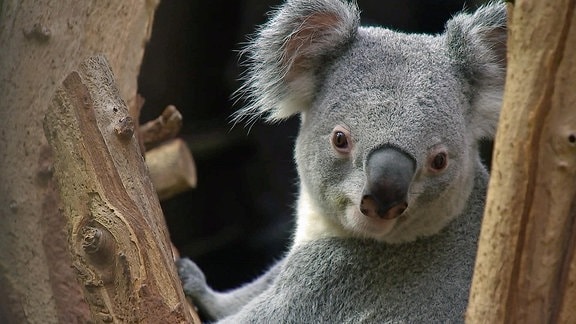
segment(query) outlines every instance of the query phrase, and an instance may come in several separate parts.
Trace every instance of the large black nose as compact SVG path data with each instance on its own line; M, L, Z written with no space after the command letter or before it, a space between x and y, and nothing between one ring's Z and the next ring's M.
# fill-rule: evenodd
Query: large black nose
M370 217L376 217L390 219L398 217L407 207L407 195L410 184L415 171L415 161L409 155L394 147L382 147L370 153L365 164L365 168L367 179L361 200L360 209L363 214Z

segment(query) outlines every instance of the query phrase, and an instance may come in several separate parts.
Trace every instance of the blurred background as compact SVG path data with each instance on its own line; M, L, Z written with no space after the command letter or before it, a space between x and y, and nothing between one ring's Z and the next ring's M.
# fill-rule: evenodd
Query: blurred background
M139 92L145 99L141 117L141 123L156 118L168 104L175 105L183 115L184 122L180 136L185 139L194 156L198 174L198 187L161 203L172 238L181 255L189 257L196 261L206 274L209 284L216 289L228 289L250 280L264 271L271 263L280 258L289 246L294 220L293 216L297 186L297 177L292 156L293 145L298 129L299 118L293 118L282 124L269 125L259 122L250 128L239 125L233 127L229 116L243 105L242 101L234 102L230 96L239 86L239 76L242 71L238 52L257 25L265 22L270 9L279 5L283 1L249 0L214 0L210 1L186 0L163 0L157 9L151 39L147 46L139 79ZM482 1L434 0L358 0L363 25L381 25L400 31L422 33L441 33L446 21L459 10L476 8Z

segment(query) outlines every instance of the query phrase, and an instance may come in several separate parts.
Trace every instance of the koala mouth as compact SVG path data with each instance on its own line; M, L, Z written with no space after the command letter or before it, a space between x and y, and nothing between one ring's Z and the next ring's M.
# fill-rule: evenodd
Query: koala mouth
M359 206L355 207L350 207L354 210L350 210L348 216L348 228L361 237L369 237L381 241L385 240L388 234L395 228L398 221L402 219L400 216L401 212L401 208L396 207L387 212L383 217L379 216L377 213L371 212L367 215L360 210Z

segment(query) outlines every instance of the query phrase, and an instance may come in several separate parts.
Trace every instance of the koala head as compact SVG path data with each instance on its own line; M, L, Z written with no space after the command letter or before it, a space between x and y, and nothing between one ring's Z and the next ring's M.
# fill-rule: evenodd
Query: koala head
M294 150L301 186L298 207L297 242L330 235L365 237L391 243L405 242L437 233L452 219L462 212L471 193L476 172L482 171L477 148L479 139L494 137L504 84L506 40L506 13L504 4L492 3L471 14L460 14L452 18L442 35L405 34L383 28L359 26L359 11L355 4L336 0L289 0L275 12L270 21L260 29L254 41L247 49L249 71L243 91L251 100L251 105L239 112L238 118L264 117L269 121L278 121L296 114L300 114L301 126Z

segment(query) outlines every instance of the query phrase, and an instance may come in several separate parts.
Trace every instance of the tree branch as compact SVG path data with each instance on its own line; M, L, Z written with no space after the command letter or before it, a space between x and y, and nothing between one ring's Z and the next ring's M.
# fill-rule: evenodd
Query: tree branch
M181 139L177 138L154 148L146 152L145 156L147 165L150 172L150 176L160 200L165 200L174 196L177 194L196 187L197 178L196 171L196 167L190 151L185 142Z
M69 243L74 265L94 318L98 321L153 323L187 323L197 320L185 299L173 262L168 232L156 194L151 182L134 133L134 124L129 116L126 105L120 97L111 71L104 57L98 56L84 61L78 69L70 73L56 93L48 109L44 123L45 132L54 153L54 167L68 223Z

